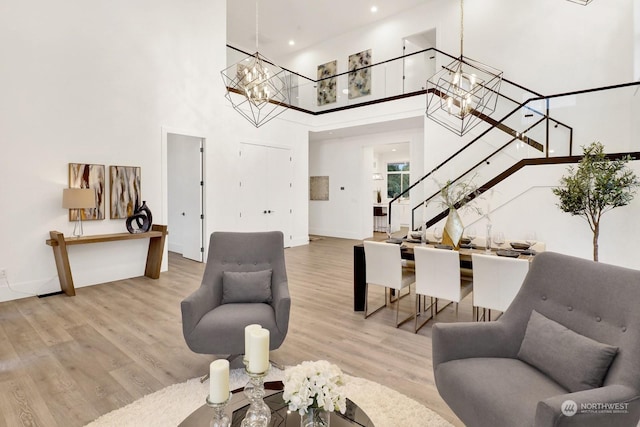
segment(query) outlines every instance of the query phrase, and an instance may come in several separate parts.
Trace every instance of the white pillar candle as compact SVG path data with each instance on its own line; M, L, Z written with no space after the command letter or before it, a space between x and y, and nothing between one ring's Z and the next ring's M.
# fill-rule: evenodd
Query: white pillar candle
M262 373L267 371L269 366L269 336L270 338L269 330L260 328L260 329L250 331L250 346L251 352L248 359L249 364L248 367L248 371L252 373Z
M249 354L251 353L250 344L250 332L253 330L258 330L262 328L261 325L257 324L251 324L245 327L245 354L244 359L247 360L249 359Z
M210 385L209 400L213 403L224 403L229 397L229 361L225 359L219 359L214 361L210 365Z

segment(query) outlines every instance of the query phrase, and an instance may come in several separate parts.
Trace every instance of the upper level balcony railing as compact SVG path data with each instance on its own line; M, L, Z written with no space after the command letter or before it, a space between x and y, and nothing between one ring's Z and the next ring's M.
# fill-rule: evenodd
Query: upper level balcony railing
M357 69L369 76L364 84L369 90L361 89L363 81L350 83L350 78L356 76L353 71L342 72L322 79L314 79L285 68L285 79L291 88L290 107L311 114L321 114L407 97L426 94L426 80L438 70L456 58L433 47L376 63ZM512 101L516 105L531 97L541 95L504 79L501 96ZM252 54L227 45L227 65L239 63Z

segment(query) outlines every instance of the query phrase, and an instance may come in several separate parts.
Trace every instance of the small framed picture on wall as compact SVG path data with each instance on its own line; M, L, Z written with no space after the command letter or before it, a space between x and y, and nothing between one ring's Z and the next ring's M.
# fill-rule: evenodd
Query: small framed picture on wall
M110 166L110 219L125 219L134 214L136 207L141 205L141 168L134 166Z

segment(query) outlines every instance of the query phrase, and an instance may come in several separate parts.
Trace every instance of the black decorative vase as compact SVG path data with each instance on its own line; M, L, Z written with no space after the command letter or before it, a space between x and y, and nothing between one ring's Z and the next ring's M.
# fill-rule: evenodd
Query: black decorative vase
M137 204L133 215L129 216L126 220L126 227L130 234L135 234L147 232L151 229L152 221L152 214L150 210L147 206L144 200L141 206L137 206ZM136 227L134 229L134 223Z

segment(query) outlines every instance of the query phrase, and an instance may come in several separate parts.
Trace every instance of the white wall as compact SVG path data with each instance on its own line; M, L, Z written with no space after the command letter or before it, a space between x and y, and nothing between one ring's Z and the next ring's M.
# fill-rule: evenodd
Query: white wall
M308 196L307 125L290 122L292 117L303 123L308 119L289 112L258 131L227 105L219 73L225 66L226 25L224 0L193 0L178 2L169 0L130 2L119 0L106 3L69 0L53 3L43 0L4 3L0 8L0 50L4 59L0 72L0 140L3 148L0 160L0 198L3 202L0 225L4 243L0 249L0 268L7 269L12 291L0 283L0 301L60 290L51 248L45 245L50 230L58 230L70 236L73 226L61 204L62 189L68 186L68 162L140 166L142 171L142 193L158 224L167 223L167 149L162 127L170 128L188 135L201 135L207 140L206 232L235 229L237 224L233 182L237 180L237 154L239 141L244 138L292 146L295 152L296 200L294 207L294 238L299 245L307 241ZM144 274L147 240L74 246L68 249L76 288ZM86 221L84 234L100 234L126 231L123 220ZM165 255L162 269L168 268Z
M533 2L526 0L465 0L464 55L502 70L506 78L544 94L552 94L631 81L633 77L634 34L633 25L633 3L623 0L595 1L586 7L559 0L540 0ZM324 42L291 57L281 59L286 67L313 78L319 65L337 58L339 72L347 71L348 55L371 48L374 63L400 56L403 37L437 28L437 48L458 57L460 49L460 2L450 1L426 0L423 5L395 16L381 24L373 24Z
M330 201L309 201L309 232L315 234L345 238L362 239L373 235L373 203L371 178L373 171L373 146L380 145L407 142L411 145L411 160L413 169L415 158L416 166L420 169L422 152L421 148L424 136L421 128L416 128L379 134L312 142L309 149L309 175L314 176L329 176L330 184ZM384 162L388 160L381 157L377 158L380 163L379 168L384 175ZM384 181L375 181L380 184L383 195L383 203L386 199Z

